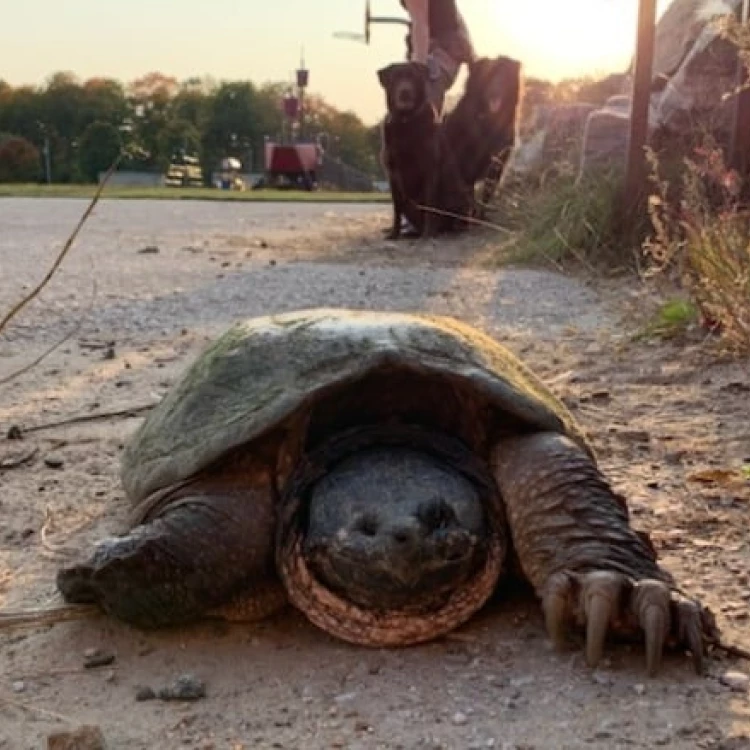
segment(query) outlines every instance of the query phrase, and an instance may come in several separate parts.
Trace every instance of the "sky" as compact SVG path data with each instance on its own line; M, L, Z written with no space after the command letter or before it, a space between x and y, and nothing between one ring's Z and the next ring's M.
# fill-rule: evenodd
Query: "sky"
M322 94L334 107L353 110L369 124L381 117L384 103L375 72L381 67L404 57L405 26L374 25L370 45L334 38L334 31L362 32L365 0L62 0L4 0L0 30L0 77L13 85L42 83L55 71L71 71L81 78L107 76L126 82L154 70L180 78L209 75L218 80L249 79L257 83L292 79L302 51L310 74L310 91ZM522 60L525 74L556 80L568 76L624 70L633 52L638 0L458 0L479 54L512 56ZM373 15L404 16L398 0L371 0Z

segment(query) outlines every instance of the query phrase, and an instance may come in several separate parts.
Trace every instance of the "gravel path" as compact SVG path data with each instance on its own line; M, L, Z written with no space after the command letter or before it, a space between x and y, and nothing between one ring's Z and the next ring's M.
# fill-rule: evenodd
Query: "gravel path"
M29 373L0 386L0 430L150 402L162 395L207 341L237 318L317 305L430 311L455 315L500 337L554 385L592 434L605 469L628 496L638 525L650 529L669 569L719 610L734 639L748 638L747 597L746 486L720 490L688 485L687 471L742 461L747 448L746 369L732 365L710 368L687 349L633 347L619 329L619 317L599 292L577 280L548 272L521 269L483 270L471 261L483 238L437 245L389 244L379 238L390 217L385 206L297 204L103 201L53 283L0 337L0 382L68 333L71 337ZM747 665L716 661L706 679L697 679L680 656L669 658L659 679L646 680L640 649L612 648L604 665L593 673L585 668L580 650L557 656L548 647L537 605L522 596L493 604L468 626L444 641L400 651L358 649L332 640L291 612L251 628L203 625L174 632L140 633L105 619L0 633L0 748L39 748L50 733L88 723L100 726L111 748L306 748L457 748L750 748L747 678L740 672L730 688L718 678ZM138 419L95 421L32 433L23 441L0 440L0 461L27 459L18 468L0 473L0 609L28 608L54 601L54 571L72 548L83 549L115 529L126 513L116 471L119 450ZM86 205L83 201L0 199L0 312L40 279ZM145 685L156 690L183 674L198 702L135 701Z

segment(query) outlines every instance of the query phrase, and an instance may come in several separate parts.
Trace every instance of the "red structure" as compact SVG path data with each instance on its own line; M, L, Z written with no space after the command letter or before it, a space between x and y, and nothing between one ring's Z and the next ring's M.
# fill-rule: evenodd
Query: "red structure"
M280 189L298 189L313 190L317 188L317 172L322 163L323 149L317 141L304 140L305 115L304 102L305 91L309 83L309 73L302 59L300 67L296 72L296 93L291 89L280 103L286 119L285 128L287 135L276 141L267 138L264 147L264 159L265 175L261 187L270 187Z

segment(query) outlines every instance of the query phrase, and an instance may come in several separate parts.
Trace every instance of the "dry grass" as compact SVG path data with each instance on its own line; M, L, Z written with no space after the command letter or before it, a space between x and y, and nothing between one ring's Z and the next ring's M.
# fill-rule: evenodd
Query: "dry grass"
M623 176L617 171L600 172L577 180L574 170L556 165L542 175L519 177L507 181L499 196L492 219L513 233L512 240L503 242L503 253L511 259L526 262L541 261L558 269L580 267L601 272L605 269L622 268L633 265L632 249L637 247L630 237L623 237L618 228L618 209Z
M670 197L670 184L660 176L657 160L651 154L654 190L649 202L649 212L653 228L653 234L644 245L644 250L651 263L650 274L666 274L686 290L700 311L704 325L718 333L731 348L741 353L750 353L750 209L739 200L742 186L739 174L726 168L720 149L708 140L706 145L695 150L693 156L685 159L678 198Z

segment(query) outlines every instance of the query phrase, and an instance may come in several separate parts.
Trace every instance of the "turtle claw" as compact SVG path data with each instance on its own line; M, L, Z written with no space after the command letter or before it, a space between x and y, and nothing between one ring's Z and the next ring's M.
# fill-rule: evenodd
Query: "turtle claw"
M645 643L647 675L656 676L660 668L665 647L669 645L688 649L691 653L696 673L701 674L703 670L704 640L712 636L714 627L709 613L698 604L671 590L668 584L656 579L644 579L636 581L625 575L609 571L596 571L588 573L559 572L549 578L542 593L542 606L548 633L555 648L561 649L565 646L567 633L573 626L586 627L586 661L589 667L595 668L601 661L608 633L627 636L640 635Z
M647 673L650 677L655 676L661 664L662 655L671 624L670 609L671 592L663 582L648 579L637 582L634 586L631 602L631 607L638 624L644 633L646 651Z

